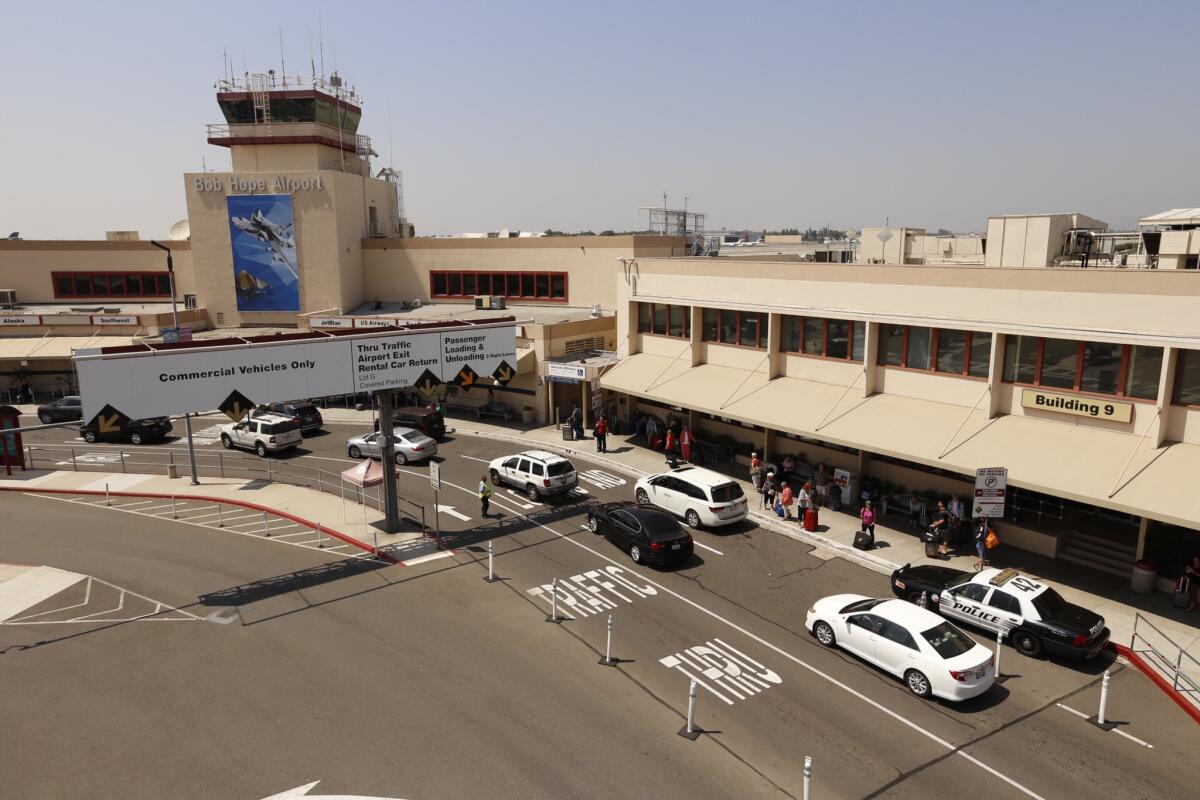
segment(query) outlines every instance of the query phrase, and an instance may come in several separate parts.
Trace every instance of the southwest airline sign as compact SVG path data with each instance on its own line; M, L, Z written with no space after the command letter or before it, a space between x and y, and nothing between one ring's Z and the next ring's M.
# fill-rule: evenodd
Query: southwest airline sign
M79 379L85 421L117 414L136 419L233 407L246 410L256 404L416 386L449 383L468 389L482 378L508 381L515 363L515 319L509 317L496 320L343 334L315 332L290 335L165 345L159 344L75 351L74 359Z

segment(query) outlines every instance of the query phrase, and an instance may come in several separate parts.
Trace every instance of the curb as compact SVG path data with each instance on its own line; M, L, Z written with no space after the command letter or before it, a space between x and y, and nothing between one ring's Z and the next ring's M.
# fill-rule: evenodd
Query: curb
M1119 655L1127 660L1132 664L1182 709L1187 714L1196 722L1200 724L1200 709L1186 698L1136 652L1126 646L1110 642L1110 646L1114 648Z
M108 497L127 497L161 499L188 499L201 500L218 504L227 504L251 510L268 513L315 530L317 523L295 515L266 506L246 501L196 494L177 495L149 492L117 492L107 492ZM400 561L383 551L376 552L373 547L348 535L322 525L321 532L396 565L404 565ZM105 492L97 490L59 489L45 489L34 487L13 487L3 486L0 490L28 494L67 494L91 496L106 496Z

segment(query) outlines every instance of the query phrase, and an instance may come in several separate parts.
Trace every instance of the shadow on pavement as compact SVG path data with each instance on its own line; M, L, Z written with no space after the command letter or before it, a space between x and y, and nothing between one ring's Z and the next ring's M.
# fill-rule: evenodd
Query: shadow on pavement
M361 575L394 566L386 562L363 558L354 558L331 562L199 596L198 600L202 606L218 607L239 606Z

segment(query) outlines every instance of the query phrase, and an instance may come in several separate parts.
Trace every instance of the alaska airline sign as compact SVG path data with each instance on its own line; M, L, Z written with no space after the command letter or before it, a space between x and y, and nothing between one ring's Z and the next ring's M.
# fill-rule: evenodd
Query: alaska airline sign
M132 419L236 408L238 417L255 404L418 386L434 389L442 382L468 389L486 377L505 384L515 370L515 328L511 317L502 321L342 335L315 333L281 337L254 337L237 341L195 342L188 345L143 345L136 348L75 350L74 359L79 379L85 421L120 414Z

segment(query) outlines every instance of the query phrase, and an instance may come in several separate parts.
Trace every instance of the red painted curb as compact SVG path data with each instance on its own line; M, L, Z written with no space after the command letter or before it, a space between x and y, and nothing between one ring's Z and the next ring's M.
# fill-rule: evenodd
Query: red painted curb
M315 530L318 524L295 515L251 502L196 494L177 495L143 492L107 492L108 497L136 497L158 499L190 499L222 504L227 504L274 515ZM32 494L69 494L95 496L106 496L105 492L97 490L45 489L34 487L13 487L3 486L0 490ZM330 528L322 526L320 531L368 553L376 553L373 547L359 540ZM376 556L393 564L403 565L403 563L387 553L380 551Z
M1186 699L1182 694L1166 681L1164 677L1150 666L1141 656L1126 646L1110 642L1110 646L1114 647L1118 654L1128 660L1154 683L1196 722L1200 724L1200 708Z

